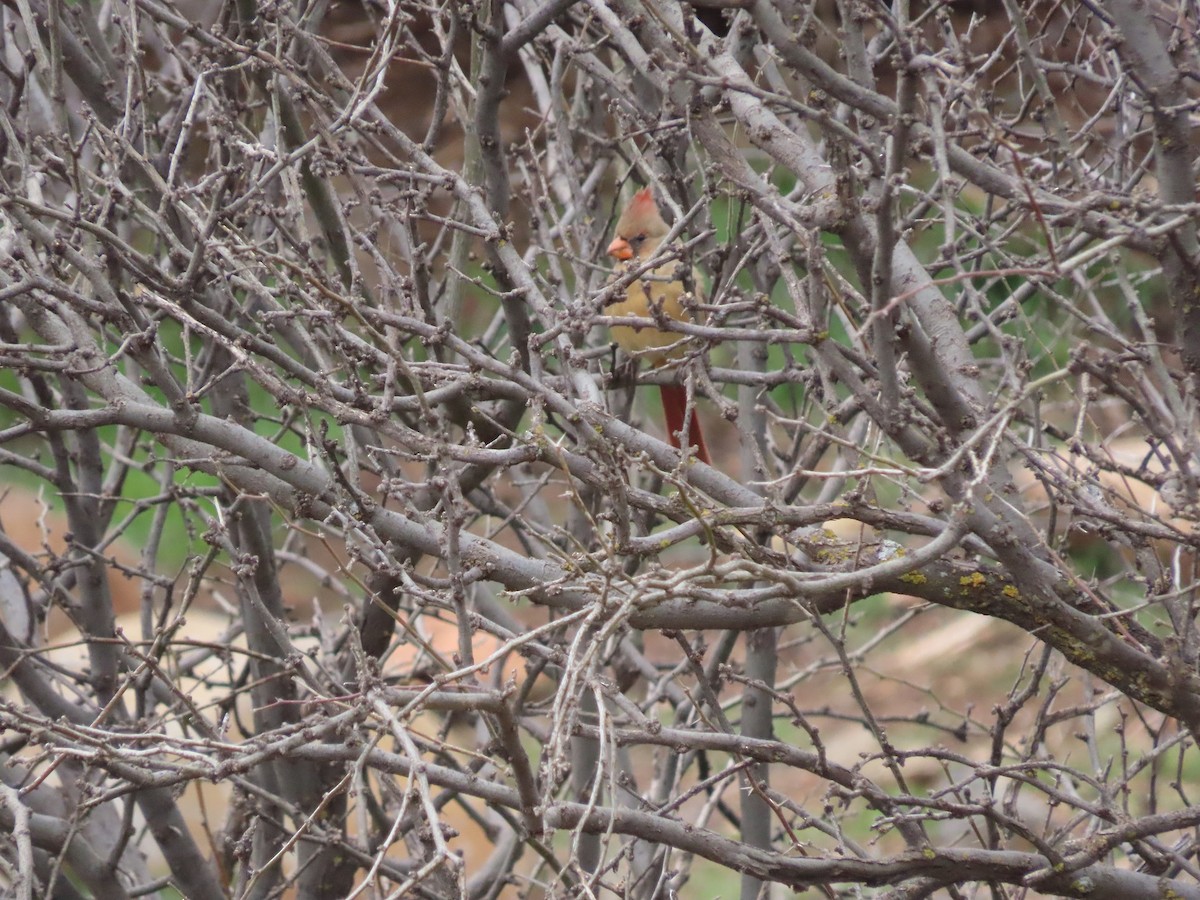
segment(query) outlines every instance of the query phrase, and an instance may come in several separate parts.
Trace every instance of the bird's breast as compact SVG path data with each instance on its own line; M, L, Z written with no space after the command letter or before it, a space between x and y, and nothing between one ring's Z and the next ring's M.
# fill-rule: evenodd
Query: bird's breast
M624 295L605 307L606 314L616 317L635 317L647 319L646 325L638 327L619 325L611 326L612 337L628 354L646 354L651 365L659 365L668 358L680 355L680 347L654 356L648 352L679 343L684 338L680 333L660 330L653 325L662 316L683 322L690 318L681 301L686 291L682 281L670 279L677 266L672 265L651 272L628 286Z

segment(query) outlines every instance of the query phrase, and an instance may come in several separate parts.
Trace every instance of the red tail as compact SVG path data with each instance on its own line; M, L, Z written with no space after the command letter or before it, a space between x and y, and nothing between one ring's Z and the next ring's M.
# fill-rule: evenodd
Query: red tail
M680 447L678 434L684 429L684 422L687 412L687 392L684 386L672 384L661 384L660 388L665 420L671 446ZM689 444L697 449L697 458L707 464L711 462L696 412L693 408L690 418L688 433Z

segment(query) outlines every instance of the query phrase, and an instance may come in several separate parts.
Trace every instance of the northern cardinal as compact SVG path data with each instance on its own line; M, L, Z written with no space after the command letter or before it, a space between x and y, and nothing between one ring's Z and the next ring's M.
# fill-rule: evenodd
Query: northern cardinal
M644 188L636 193L622 213L617 223L613 240L607 249L608 254L618 260L617 273L640 267L654 256L670 229L662 217L650 189ZM641 275L627 287L625 296L609 305L605 310L609 315L640 317L653 320L657 310L671 319L684 320L690 317L680 301L686 290L684 283L677 277L679 262L672 260ZM682 335L646 325L641 327L615 326L611 328L612 337L627 353L645 355L653 366L660 366L680 352L678 348L668 349L680 342ZM687 418L687 391L682 385L662 384L660 388L669 441L675 447L680 448L679 437ZM696 448L698 459L707 464L711 460L694 410L688 423L688 443Z

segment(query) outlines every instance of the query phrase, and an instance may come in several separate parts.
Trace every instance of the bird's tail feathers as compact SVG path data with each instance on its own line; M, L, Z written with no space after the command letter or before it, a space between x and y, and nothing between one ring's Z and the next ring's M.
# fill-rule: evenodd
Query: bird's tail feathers
M680 448L679 435L684 429L686 420L689 445L695 447L698 459L707 464L711 462L698 417L694 408L688 417L687 389L683 386L674 384L662 384L660 387L665 421L671 445Z

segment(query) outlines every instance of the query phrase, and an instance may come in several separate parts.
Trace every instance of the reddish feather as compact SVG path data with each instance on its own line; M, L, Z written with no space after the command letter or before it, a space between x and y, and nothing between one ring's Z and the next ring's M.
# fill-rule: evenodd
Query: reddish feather
M637 191L629 203L627 208L634 216L660 218L657 206L650 188L648 187Z
M698 459L706 464L712 464L707 449L695 409L690 417L687 416L687 389L681 385L663 384L660 388L665 421L671 445L680 449L679 435L684 430L685 418L688 418L688 443L696 449Z

